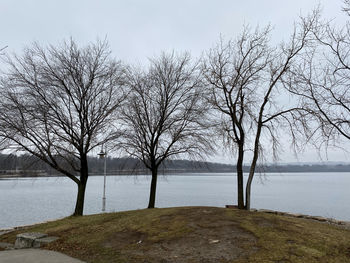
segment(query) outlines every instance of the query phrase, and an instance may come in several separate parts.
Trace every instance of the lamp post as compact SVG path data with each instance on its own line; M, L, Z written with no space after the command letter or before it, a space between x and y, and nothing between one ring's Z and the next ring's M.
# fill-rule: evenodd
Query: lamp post
M98 155L100 159L104 159L104 182L103 189L102 206L102 210L104 213L106 206L106 198L105 194L106 186L106 159L107 153L106 146L104 149L103 145L102 145L100 153L98 153Z
M18 159L17 152L22 149L20 146L13 145L9 145L8 148L10 149L14 149L14 167L15 175L17 175L19 170L18 167Z

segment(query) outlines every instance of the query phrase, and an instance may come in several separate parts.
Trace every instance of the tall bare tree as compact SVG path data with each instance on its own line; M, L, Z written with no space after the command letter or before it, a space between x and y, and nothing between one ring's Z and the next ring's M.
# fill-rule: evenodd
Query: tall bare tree
M276 47L270 46L270 26L261 30L258 28L254 31L245 26L242 34L234 40L226 42L222 41L214 48L209 51L203 63L203 73L208 85L208 101L218 113L218 120L221 133L226 139L226 146L232 148L237 155L237 179L238 209L250 209L251 187L258 160L262 160L264 146L263 141L270 145L275 156L279 145L279 133L282 126L291 128L292 137L295 138L293 121L296 119L296 115L300 115L302 110L298 104L285 102L287 95L283 83L283 78L290 73L290 67L295 63L299 63L304 49L308 44L308 37L315 18L315 13L309 17L301 20L300 25L294 31L288 42ZM247 158L246 152L251 152L250 169L246 187L246 201L244 204L244 193L243 164Z
M209 141L208 136L209 130L206 124L206 107L201 94L202 85L197 65L192 65L189 54L179 55L163 53L160 57L151 61L149 69L145 72L141 72L134 70L130 71L129 78L129 84L131 92L122 115L122 123L124 131L120 145L128 154L141 160L151 172L152 176L148 208L154 208L155 204L158 169L164 160L184 156L200 156L213 150L213 146Z
M300 96L304 107L308 109L309 113L312 117L314 128L312 132L308 134L308 138L313 140L315 144L320 150L326 148L330 145L337 144L338 139L343 138L350 141L350 56L349 52L350 48L350 23L348 20L345 25L340 28L329 21L325 21L319 16L317 22L313 28L314 43L314 47L305 59L303 64L294 69L295 76L289 83L298 82L298 89L289 84L291 92ZM345 0L343 10L350 17L350 1Z
M115 121L118 117L116 112L125 97L123 77L123 68L121 64L110 58L110 50L106 41L90 44L84 47L78 47L74 41L70 40L57 47L51 46L45 48L36 43L25 49L23 55L17 55L7 56L6 62L9 69L5 76L1 80L0 127L0 136L9 143L39 158L50 166L71 179L78 185L78 191L74 215L83 215L85 191L89 173L87 159L88 153L98 146L113 138L112 134L115 134Z

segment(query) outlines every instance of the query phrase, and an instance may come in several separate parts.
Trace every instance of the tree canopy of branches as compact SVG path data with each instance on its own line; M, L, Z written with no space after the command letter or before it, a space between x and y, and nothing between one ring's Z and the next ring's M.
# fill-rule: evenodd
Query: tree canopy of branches
M122 115L122 124L124 131L120 144L126 153L141 160L151 172L152 176L148 208L154 208L155 203L158 168L164 160L182 156L200 156L214 149L208 138L209 130L206 125L206 106L203 102L201 91L202 87L199 71L197 65L192 65L189 54L179 55L163 53L160 57L151 61L149 69L144 73L137 70L130 70L128 84L131 91Z
M45 48L35 43L26 49L21 56L15 55L7 56L6 62L9 69L5 76L1 80L0 127L0 136L6 139L8 143L37 157L75 182L78 187L78 191L75 208L74 215L83 215L85 191L88 178L88 171L87 154L93 149L111 139L115 133L115 121L117 117L117 110L125 97L123 65L111 58L107 41L93 43L83 47L78 47L74 41L70 40L57 47L51 46Z
M280 100L287 92L283 84L284 77L288 75L293 64L299 63L304 50L308 45L310 31L315 19L316 13L302 20L299 25L295 27L294 31L288 42L283 43L277 47L270 46L270 27L252 30L248 27L244 27L243 33L234 40L226 42L222 41L215 47L208 52L203 64L203 73L207 84L208 101L217 113L217 121L220 132L225 138L225 146L235 151L237 158L237 180L238 208L243 209L250 209L251 186L258 160L263 158L264 141L271 146L276 158L279 144L279 133L284 125L289 128L294 139L293 131L296 126L294 122L301 113L302 109L296 104L290 103L284 103ZM243 164L247 158L245 153L252 152L249 175L246 186L246 199L244 204L243 173Z
M303 64L300 64L295 70L294 79L289 82L299 82L298 89L293 88L290 84L291 91L300 96L304 107L312 117L313 123L315 128L308 134L307 138L312 139L316 146L321 150L323 145L327 149L330 144L334 145L340 137L350 141L350 68L350 23L348 20L343 28L339 28L330 22L323 21L319 15L317 22L313 28L314 44L313 48L305 59ZM349 15L350 5L350 1L344 1L345 6L342 10Z

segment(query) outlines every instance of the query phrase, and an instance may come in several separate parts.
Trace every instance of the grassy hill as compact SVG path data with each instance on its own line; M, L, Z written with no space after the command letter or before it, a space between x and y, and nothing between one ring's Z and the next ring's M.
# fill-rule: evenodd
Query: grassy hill
M326 223L317 222L313 220L270 214L210 207L185 207L181 208L150 209L76 217L71 217L56 221L37 225L1 236L0 242L14 242L16 233L27 232L43 232L53 236L60 236L59 240L48 245L46 249L59 251L88 262L100 263L105 262L150 262L161 263L172 262L176 263L242 262L269 262L273 263L292 262L350 262L350 230Z

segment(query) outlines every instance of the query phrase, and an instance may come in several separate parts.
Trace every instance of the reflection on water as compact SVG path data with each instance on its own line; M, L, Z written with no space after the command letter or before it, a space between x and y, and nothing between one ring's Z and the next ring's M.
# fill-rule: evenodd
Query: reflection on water
M270 209L336 218L342 220L350 220L350 173L287 173L283 174L268 174L262 178L256 177L253 182L252 195L252 207ZM44 178L0 180L0 229L40 222L68 216L73 213L77 190L75 183L66 177L56 177L54 178ZM160 176L157 191L156 207L180 206L216 206L223 207L227 204L236 204L236 177L232 174L189 174L183 175ZM107 200L107 211L116 211L142 209L147 207L149 190L150 178L146 176L109 176L107 180L106 196ZM103 177L90 177L87 185L85 207L85 214L101 213L102 202Z

